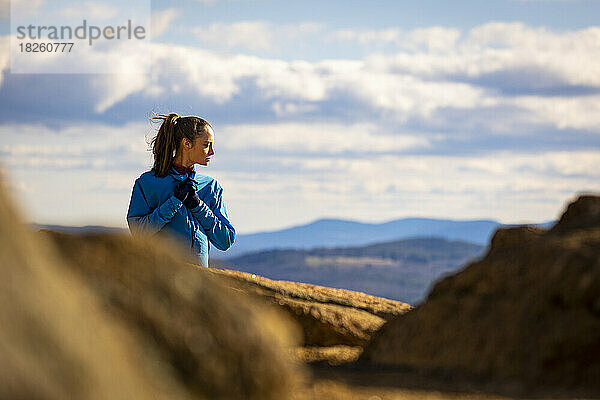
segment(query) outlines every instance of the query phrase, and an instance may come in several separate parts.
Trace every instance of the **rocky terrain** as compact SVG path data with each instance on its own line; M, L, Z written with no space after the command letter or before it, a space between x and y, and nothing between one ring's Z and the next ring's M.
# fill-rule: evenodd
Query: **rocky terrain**
M600 359L600 197L586 196L571 204L559 222L550 230L523 227L498 230L485 257L436 284L424 303L414 308L407 304L360 293L305 284L270 280L256 275L214 268L200 268L179 258L174 243L135 239L121 234L68 235L47 231L33 233L25 227L8 197L0 190L0 388L1 399L148 399L337 399L564 398L597 396Z
M460 272L437 283L424 304L386 324L372 339L365 348L360 361L373 365L398 367L405 366L432 371L459 372L499 382L516 382L530 388L555 387L559 390L600 391L600 197L583 196L569 206L558 223L549 230L525 227L498 230L492 240L490 249L482 260L472 263Z
M212 269L213 273L225 278L226 285L258 299L263 299L265 303L283 311L302 328L301 346L364 346L373 334L387 321L412 309L408 304L351 291L298 283L271 280L252 274L228 270Z
M50 232L40 232L54 243L66 262L65 266L77 273L101 298L108 311L116 314L130 325L132 330L145 341L150 341L154 351L160 353L190 391L209 399L221 397L225 393L232 398L278 398L291 390L292 381L302 373L290 361L285 349L299 342L300 336L297 329L273 309L262 307L251 299L228 288L207 269L197 267L175 257L175 248L151 242L145 243L123 235L97 234L75 236Z

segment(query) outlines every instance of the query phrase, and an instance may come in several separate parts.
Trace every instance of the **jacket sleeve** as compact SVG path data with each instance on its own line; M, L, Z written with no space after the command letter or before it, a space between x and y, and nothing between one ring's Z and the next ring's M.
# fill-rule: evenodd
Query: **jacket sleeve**
M135 181L132 193L127 218L128 225L132 236L143 234L153 235L163 228L165 224L171 220L183 204L180 200L173 196L170 197L158 207L153 210L149 207L145 196L138 180Z
M195 219L199 222L210 241L214 246L220 250L225 251L233 245L235 238L235 230L228 217L225 205L222 198L222 188L217 185L216 200L215 206L212 209L203 201L196 207L190 210Z

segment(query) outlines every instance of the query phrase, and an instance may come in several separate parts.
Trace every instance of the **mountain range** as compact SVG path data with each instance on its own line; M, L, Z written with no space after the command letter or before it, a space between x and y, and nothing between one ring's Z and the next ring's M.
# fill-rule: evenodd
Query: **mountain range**
M251 273L272 279L306 283L361 292L411 304L416 304L424 298L431 284L446 274L455 271L469 261L478 257L483 253L485 247L481 245L462 241L451 241L439 238L414 238L353 247L298 249L276 249L244 254L238 257L221 260L211 259L211 266L236 270Z
M320 219L310 223L273 231L237 235L234 245L224 253L212 246L210 255L222 259L231 259L248 253L272 249L306 249L323 247L361 246L381 242L420 237L432 237L469 242L481 245L487 244L491 236L498 228L510 226L491 220L453 220L422 218L405 218L382 223L367 223L355 221L338 219ZM128 232L128 229L97 226L86 226L80 227L32 224L34 229L47 229L59 232L70 233ZM554 221L534 225L545 228L551 227Z

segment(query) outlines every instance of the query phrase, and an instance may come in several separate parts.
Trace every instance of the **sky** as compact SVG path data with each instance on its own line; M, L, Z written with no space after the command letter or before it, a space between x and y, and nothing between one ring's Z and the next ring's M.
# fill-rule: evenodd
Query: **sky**
M239 234L279 229L323 218L340 218L366 222L383 222L402 217L428 217L454 219L494 219L508 224L554 220L579 193L600 193L600 37L599 0L315 1L206 0L152 1L148 9L151 20L151 36L143 50L108 55L98 46L82 55L87 65L111 65L120 71L143 66L146 72L68 73L69 63L53 63L53 73L18 73L10 69L10 6L6 0L0 0L0 167L6 172L9 188L28 221L47 224L124 226L134 180L153 165L147 142L157 133L146 117L153 112L200 116L211 122L215 131L214 155L208 167L196 166L196 172L214 177L222 185L227 211ZM69 12L72 19L99 18L112 9L101 1L63 1L50 5L55 9L77 3ZM49 0L18 0L43 13ZM39 66L48 67L49 61L39 58Z

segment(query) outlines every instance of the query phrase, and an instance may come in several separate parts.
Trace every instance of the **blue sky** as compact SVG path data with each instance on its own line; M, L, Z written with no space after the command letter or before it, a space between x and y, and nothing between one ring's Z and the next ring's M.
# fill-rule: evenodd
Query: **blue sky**
M145 140L155 134L145 117L152 111L204 116L215 126L215 155L209 168L197 166L197 171L214 177L222 184L229 213L241 233L288 227L326 216L376 222L410 216L462 219L491 218L508 223L543 221L556 218L567 201L578 193L600 191L600 27L594 19L600 14L600 0L396 1L305 1L299 2L224 0L152 1L152 40L144 54L128 54L105 62L150 64L150 74L15 74L10 72L8 2L0 0L0 161L8 175L13 196L21 202L29 221L76 225L97 224L123 227L133 181L152 164ZM100 2L81 2L88 12L105 10ZM21 0L41 9L50 5L41 0Z

